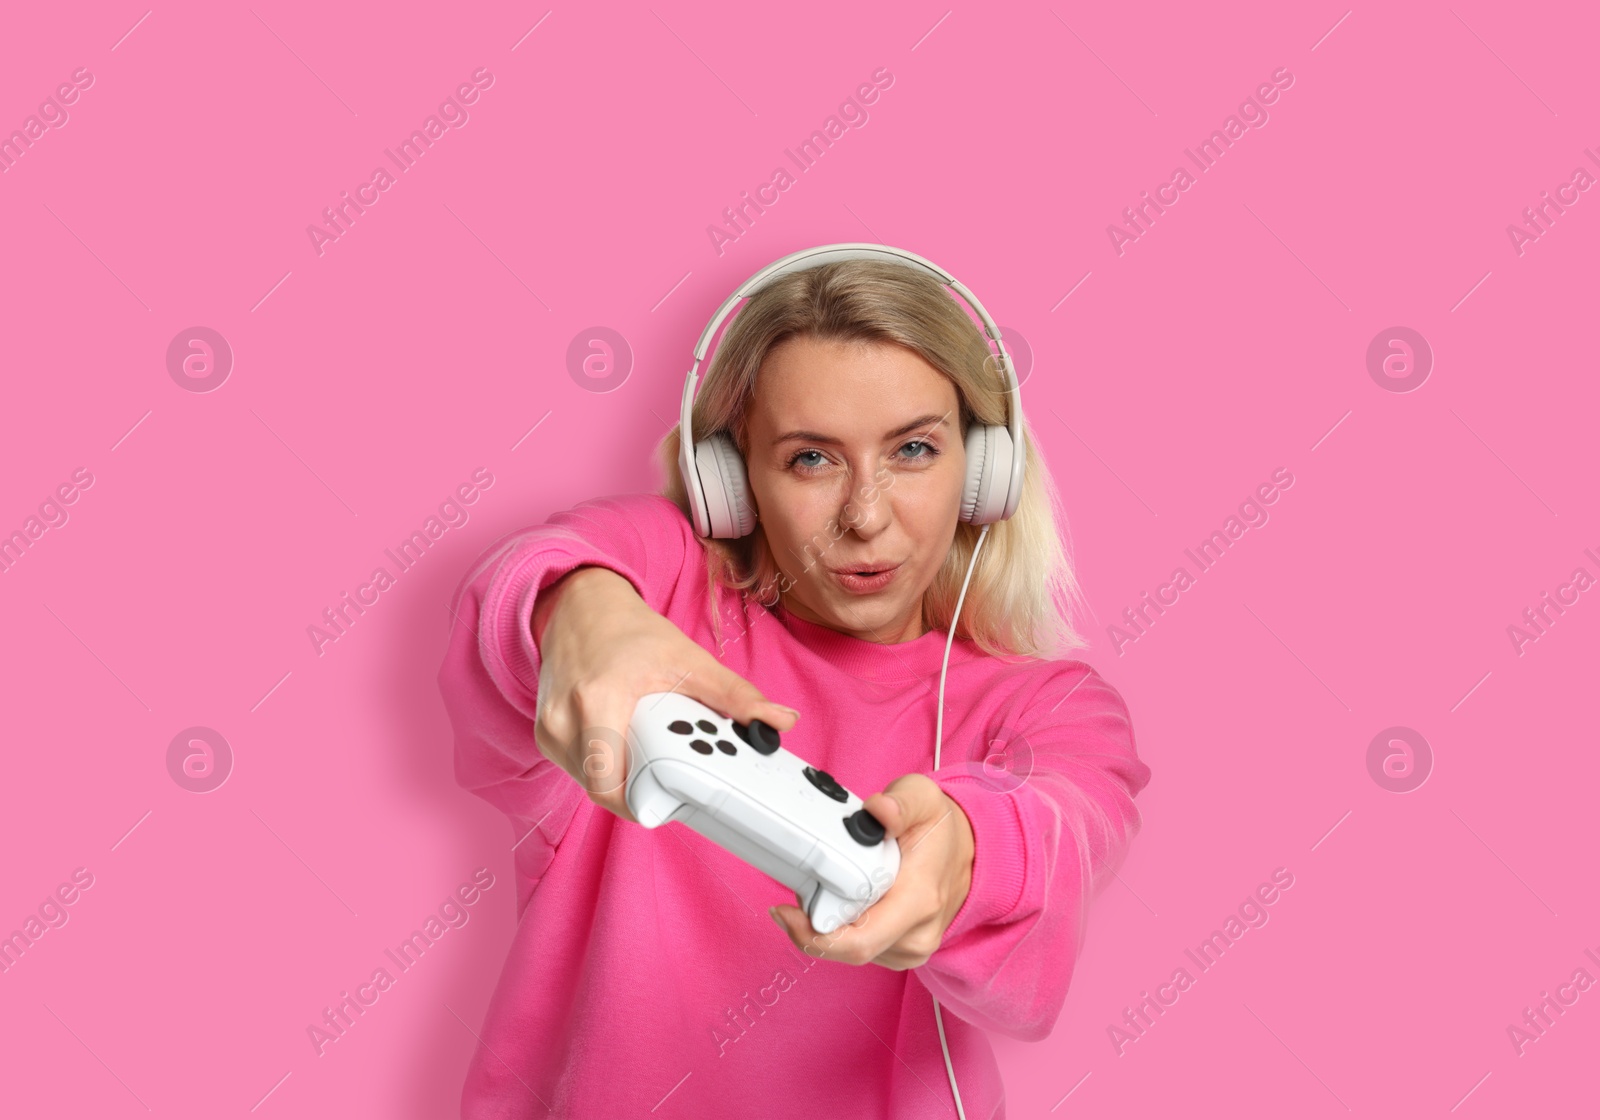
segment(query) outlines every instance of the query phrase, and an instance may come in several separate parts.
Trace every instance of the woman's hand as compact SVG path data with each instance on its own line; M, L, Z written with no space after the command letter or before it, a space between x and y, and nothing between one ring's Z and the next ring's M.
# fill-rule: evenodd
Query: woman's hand
M627 761L625 733L640 698L647 693L674 691L693 698L742 724L758 717L780 732L789 730L799 717L798 711L768 701L755 686L724 666L714 656L646 604L626 578L604 567L581 566L546 588L535 605L531 628L541 661L535 739L542 754L575 778L597 805L632 821L624 796Z
M883 791L866 799L864 806L900 844L901 860L897 876L889 890L853 923L826 935L816 932L802 908L778 904L770 911L797 946L811 956L854 964L875 963L898 971L922 966L940 946L945 932L964 902L970 889L975 843L970 823L958 803L946 795L934 781L918 773L898 778Z

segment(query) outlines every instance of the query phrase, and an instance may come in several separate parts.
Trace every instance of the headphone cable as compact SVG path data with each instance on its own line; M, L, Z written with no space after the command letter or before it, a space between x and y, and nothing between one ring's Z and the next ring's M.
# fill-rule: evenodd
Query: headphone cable
M981 529L960 591L949 629L941 669L936 720L936 733L934 769L938 771L941 761L942 729L944 706L945 681L951 649L959 616L978 556L989 530L989 524L984 524ZM939 1003L934 995L933 1008L946 1070L955 1103L958 1120L965 1120L965 1114L952 1063Z

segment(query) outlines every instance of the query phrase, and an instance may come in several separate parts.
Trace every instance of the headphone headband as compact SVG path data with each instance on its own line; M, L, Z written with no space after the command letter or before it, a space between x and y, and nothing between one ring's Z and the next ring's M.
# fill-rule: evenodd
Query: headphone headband
M757 271L728 296L702 332L694 350L694 362L686 378L680 409L680 469L686 479L693 477L695 444L692 427L692 406L701 363L706 357L712 338L733 313L737 303L751 297L782 276L834 262L849 260L876 260L913 267L924 271L955 292L976 314L999 353L999 362L1007 387L1007 428L1015 453L1011 461L1005 517L1010 515L1020 497L1024 461L1021 425L1020 388L1014 365L1001 339L999 327L977 297L956 278L930 260L903 249L870 243L838 243L805 249L780 258ZM696 489L690 486L690 501L696 503Z

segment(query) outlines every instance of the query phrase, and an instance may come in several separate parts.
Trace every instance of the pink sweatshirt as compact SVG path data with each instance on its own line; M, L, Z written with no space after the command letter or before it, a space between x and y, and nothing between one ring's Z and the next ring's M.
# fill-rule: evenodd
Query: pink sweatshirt
M955 1116L929 992L938 997L967 1117L1003 1117L1004 1090L985 1030L1034 1041L1047 1037L1064 1003L1092 897L1110 877L1140 823L1132 798L1149 782L1121 696L1084 662L993 658L959 639L951 649L941 770L931 770L942 631L892 646L868 642L724 593L721 662L802 716L782 745L864 797L909 772L929 773L969 817L976 841L970 893L929 962L911 971L818 960L801 953L765 912L772 903L795 903L793 892L678 823L650 830L595 807L572 778L540 754L533 732L540 661L529 622L540 591L578 565L602 565L626 577L649 605L714 653L703 545L680 509L659 494L633 494L588 500L491 546L461 583L439 684L454 728L457 781L509 815L513 837L520 923L487 1012L461 1097L465 1120L520 1117L802 1118Z

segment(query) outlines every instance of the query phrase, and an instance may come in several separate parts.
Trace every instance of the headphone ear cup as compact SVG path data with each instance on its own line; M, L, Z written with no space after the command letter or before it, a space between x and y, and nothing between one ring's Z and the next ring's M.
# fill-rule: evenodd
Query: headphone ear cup
M961 520L973 524L986 524L1004 519L1012 470L1013 446L1008 429L1002 425L984 425L972 424L969 428L965 442L968 466L961 502Z
M730 436L725 432L718 432L695 444L695 461L710 530L708 535L714 538L735 539L748 535L755 526L755 512L750 496L745 464Z

